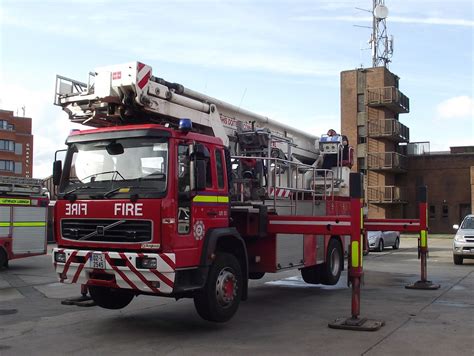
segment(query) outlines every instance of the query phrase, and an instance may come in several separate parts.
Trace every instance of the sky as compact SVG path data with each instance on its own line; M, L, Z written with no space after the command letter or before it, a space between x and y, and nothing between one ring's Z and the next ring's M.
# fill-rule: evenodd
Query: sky
M56 74L86 82L90 71L101 66L139 61L152 66L154 75L253 111L319 136L330 128L340 130L340 71L371 66L371 52L367 48L371 30L360 26L371 26L371 13L359 9L371 9L372 0L148 0L136 1L104 0L0 0L0 109L22 113L22 106L33 120L34 148L34 177L44 178L50 175L55 151L64 148L64 142L72 126L61 108L53 105ZM410 128L410 142L430 141L431 151L449 150L450 146L474 145L474 79L474 2L470 0L385 0L388 9L387 28L389 34L394 36L394 52L389 69L400 77L400 90L410 98L410 113L400 115L400 121Z

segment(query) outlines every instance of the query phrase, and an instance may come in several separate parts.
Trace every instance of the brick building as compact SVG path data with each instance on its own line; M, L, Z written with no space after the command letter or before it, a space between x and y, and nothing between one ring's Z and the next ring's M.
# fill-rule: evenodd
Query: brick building
M430 232L438 233L453 233L452 225L459 223L461 218L474 210L474 146L464 147L452 147L450 152L429 153L429 143L409 143L409 128L399 121L399 114L409 113L409 100L399 89L399 78L385 67L373 67L341 72L341 132L348 136L351 144L356 150L357 161L351 171L364 173L365 199L368 203L368 217L373 218L409 218L418 216L416 192L418 186L424 185L428 186Z
M453 147L447 152L435 152L418 155L410 155L408 161L408 172L402 184L406 187L409 199L406 208L406 216L417 216L416 187L420 185L426 185L428 190L428 212L430 231L438 233L453 233L452 225L459 224L464 216L472 212L474 205L474 146L466 147Z
M409 113L409 100L399 89L399 78L384 67L374 67L341 72L341 127L342 133L348 136L351 144L356 150L357 159L352 170L364 173L364 186L369 207L369 218L395 218L404 216L404 207L407 202L406 188L401 185L403 175L407 174L407 156L403 154L399 144L409 142L409 128L399 122L399 114Z
M29 178L33 177L33 147L32 118L21 117L15 116L12 111L0 110L0 175L9 176L25 177Z

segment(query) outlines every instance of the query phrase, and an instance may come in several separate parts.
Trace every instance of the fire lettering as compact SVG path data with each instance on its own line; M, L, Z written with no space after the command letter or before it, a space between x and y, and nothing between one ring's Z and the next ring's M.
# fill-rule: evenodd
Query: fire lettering
M114 206L114 215L117 216L143 216L143 204L141 203L134 204L132 203L116 203Z
M77 215L75 216L82 215L87 215L87 204L83 203L73 203L71 204L66 204L65 207L65 215L69 215L67 216L73 215Z

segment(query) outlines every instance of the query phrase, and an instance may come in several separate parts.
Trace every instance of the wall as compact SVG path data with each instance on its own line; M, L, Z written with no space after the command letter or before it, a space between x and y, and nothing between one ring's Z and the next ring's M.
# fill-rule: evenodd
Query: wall
M408 217L418 216L416 196L417 185L426 185L428 190L428 206L430 210L429 219L430 232L435 233L453 233L452 225L459 224L461 218L466 214L472 211L474 200L474 154L436 154L416 156L410 156L408 162L408 172L404 184L408 190L409 203L406 207L405 215ZM443 212L443 206L448 210Z

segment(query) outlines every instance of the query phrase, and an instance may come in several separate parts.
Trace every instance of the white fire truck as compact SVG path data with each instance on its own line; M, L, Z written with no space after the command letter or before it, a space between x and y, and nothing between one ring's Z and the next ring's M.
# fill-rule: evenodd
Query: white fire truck
M341 137L318 137L152 75L152 67L138 62L95 69L86 83L58 76L55 103L68 113L70 121L94 127L72 132L66 141L68 147L64 162L55 161L53 175L59 196L55 208L55 233L58 245L53 254L54 265L60 282L86 285L94 301L101 307L112 309L124 308L135 296L142 294L193 299L199 315L205 319L220 322L229 320L237 310L240 301L247 298L248 279L257 279L266 274L297 268L307 283L336 284L344 267L344 236L350 236L350 274L358 289L362 271L361 202L360 175L356 174L349 194L349 168L341 166ZM330 169L317 169L318 158L322 151L337 163Z
M42 180L18 177L0 176L0 267L7 267L9 260L31 256L45 254L47 243L47 210L49 199L42 185Z

